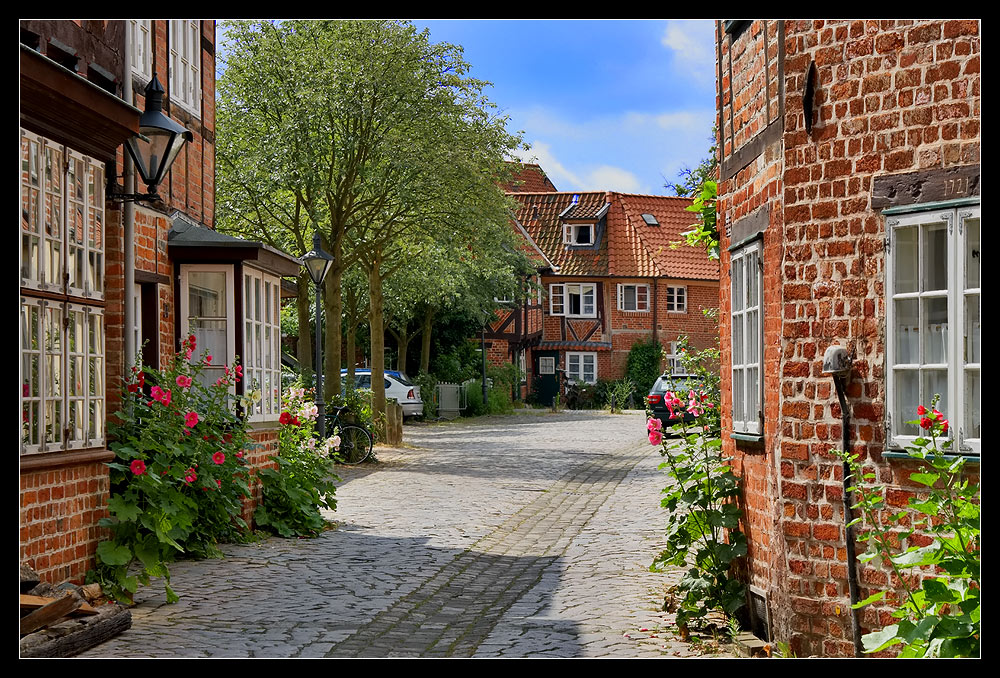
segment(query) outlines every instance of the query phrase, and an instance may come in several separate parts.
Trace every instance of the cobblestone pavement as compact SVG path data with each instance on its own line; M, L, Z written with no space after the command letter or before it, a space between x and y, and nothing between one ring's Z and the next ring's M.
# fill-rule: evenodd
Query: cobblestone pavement
M226 546L224 560L174 563L172 583L182 600L170 606L156 585L139 590L132 630L82 655L91 657L618 657L699 656L713 643L684 644L667 630L671 616L659 610L666 589L680 573L649 573L647 567L661 546L664 521L658 495L667 478L657 467L661 458L645 440L641 414L521 412L513 416L405 428L406 448L378 450L380 464L343 469L336 512L329 516L339 527L311 540L269 539L255 544Z

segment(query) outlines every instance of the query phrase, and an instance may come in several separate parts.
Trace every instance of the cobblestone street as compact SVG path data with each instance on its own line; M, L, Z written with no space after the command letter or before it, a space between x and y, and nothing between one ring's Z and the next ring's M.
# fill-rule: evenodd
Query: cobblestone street
M406 448L377 450L381 464L343 469L336 512L329 514L339 527L311 540L270 539L250 545L226 546L224 560L176 563L171 567L180 602L168 606L160 585L139 590L132 630L82 655L90 657L665 657L702 655L707 644L684 644L668 631L669 615L659 610L666 589L680 574L649 573L647 568L662 542L664 519L658 495L667 478L657 467L661 458L645 439L641 414L519 412L515 416L406 427Z

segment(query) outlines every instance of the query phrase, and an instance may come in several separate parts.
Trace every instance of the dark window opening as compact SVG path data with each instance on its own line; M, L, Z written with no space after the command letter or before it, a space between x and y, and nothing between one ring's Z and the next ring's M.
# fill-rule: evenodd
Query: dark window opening
M79 72L79 59L75 51L70 47L51 37L46 48L46 56L69 70L75 72Z
M36 51L40 51L40 39L39 35L31 31L22 28L20 31L20 43Z

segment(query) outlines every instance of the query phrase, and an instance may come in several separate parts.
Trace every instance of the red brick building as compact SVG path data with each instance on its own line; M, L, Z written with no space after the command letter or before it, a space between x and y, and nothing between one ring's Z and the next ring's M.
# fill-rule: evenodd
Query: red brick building
M214 232L215 118L215 22L198 20L20 21L20 131L22 228L19 235L22 441L20 451L20 557L49 581L80 580L92 563L108 496L107 418L118 407L120 383L141 345L143 364L164 366L179 348L180 337L193 333L221 364L243 355L246 383L262 391L261 405L250 416L259 446L248 455L258 466L275 447L280 382L278 304L280 276L297 273L297 261L263 246ZM145 185L123 191L124 142L138 132L144 89L155 73L165 89L164 112L191 132L191 141L185 144L158 190L162 200L156 203L123 203L111 197L113 193L146 191Z
M980 26L978 21L843 20L793 21L718 21L717 26L718 121L720 157L719 218L722 254L720 328L722 343L723 443L744 481L749 580L756 633L789 643L797 655L853 656L851 620L841 464L830 450L842 447L842 414L832 378L821 370L824 351L833 344L846 348L853 362L847 388L849 446L886 485L889 508L904 506L913 489L902 449L919 431L905 422L914 419L916 407L938 392L958 450L977 459L980 448ZM890 583L887 573L873 566L858 566L862 598ZM860 623L867 630L889 623L887 608L865 608Z
M599 379L618 379L624 376L628 353L635 343L655 339L670 350L681 335L688 335L696 347L712 347L718 332L715 321L703 316L702 309L718 307L718 265L690 247L671 248L696 219L686 208L691 199L603 192L518 192L509 193L519 204L513 223L534 253L539 274L532 297L492 327L490 358L495 364L519 359L527 374L527 384L536 384L541 402L550 402L559 386L571 380L594 383Z

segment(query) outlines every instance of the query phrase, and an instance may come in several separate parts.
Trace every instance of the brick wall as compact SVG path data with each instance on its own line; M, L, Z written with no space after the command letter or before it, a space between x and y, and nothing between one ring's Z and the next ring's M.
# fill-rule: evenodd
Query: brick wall
M770 211L763 239L765 325L764 436L761 445L735 443L724 433L724 446L745 478L750 581L769 591L776 638L790 642L797 655L853 655L850 627L841 466L831 451L841 445L841 413L830 377L821 373L822 354L831 344L846 346L855 362L849 385L852 448L889 488L889 503L902 506L909 491L908 464L885 460L885 382L884 219L870 204L875 176L980 162L979 27L975 21L784 21L784 127L781 137L720 186L719 220L730 229L762 207ZM763 80L763 22L755 22L733 54L732 92L724 76L719 106L727 121L731 105L744 126L763 109L764 90L746 84ZM809 65L817 68L814 127L807 133L801 98ZM887 572L866 565L861 572L862 597L888 583ZM729 260L723 256L721 335L729 334ZM888 622L888 609L866 608L862 622L867 628ZM723 350L723 388L728 393L731 361ZM723 399L724 431L731 430L729 395ZM721 40L722 64L729 64L729 40ZM768 22L768 34L777 38L777 22ZM732 242L723 234L723 250Z

